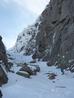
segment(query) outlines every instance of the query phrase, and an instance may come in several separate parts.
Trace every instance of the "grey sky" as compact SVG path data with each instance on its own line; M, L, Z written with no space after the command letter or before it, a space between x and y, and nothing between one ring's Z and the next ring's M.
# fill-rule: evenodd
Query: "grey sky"
M48 5L49 0L1 0L0 3L0 35L4 36L3 37L3 40L7 48L9 48L13 46L14 45L18 34L23 31L23 29L29 25L33 24L37 18L44 9L46 5L47 3Z

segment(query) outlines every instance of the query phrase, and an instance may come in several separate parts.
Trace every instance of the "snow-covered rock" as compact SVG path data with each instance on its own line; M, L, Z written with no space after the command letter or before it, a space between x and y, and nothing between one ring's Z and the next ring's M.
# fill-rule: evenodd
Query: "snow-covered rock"
M23 54L30 55L32 53L33 53L35 47L36 41L36 36L38 32L38 27L40 23L40 18L39 18L34 25L29 26L23 30L23 32L18 35L17 40L14 47L12 48L14 49L10 49L14 52L15 52Z

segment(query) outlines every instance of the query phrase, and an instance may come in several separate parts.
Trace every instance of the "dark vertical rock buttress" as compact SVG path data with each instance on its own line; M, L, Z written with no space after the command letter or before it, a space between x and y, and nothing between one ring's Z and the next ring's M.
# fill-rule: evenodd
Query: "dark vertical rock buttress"
M0 87L3 83L4 84L8 82L8 78L5 71L3 66L5 66L5 69L7 67L8 59L7 60L6 50L3 42L2 41L2 37L0 35Z
M51 65L55 64L55 63L58 59L59 56L63 57L64 55L64 57L68 62L66 63L71 63L69 62L74 61L74 0L50 0L50 2L47 6L45 10L42 12L41 17L41 22L39 26L39 31L36 38L36 47L37 49L34 57L34 54L33 57L39 58L39 57L43 59L44 60L46 60L50 62L47 64Z

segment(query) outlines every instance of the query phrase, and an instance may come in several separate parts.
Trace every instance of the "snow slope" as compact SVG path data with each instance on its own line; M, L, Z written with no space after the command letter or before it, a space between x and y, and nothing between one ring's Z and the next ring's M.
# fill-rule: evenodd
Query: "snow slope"
M41 16L40 18L38 18L35 24L30 26L29 26L23 30L23 32L18 35L15 45L11 50L14 52L24 54L31 55L29 54L33 53L35 47L36 41L36 37L38 32L38 28L41 21L40 20Z
M35 42L35 39L34 41L36 34L36 27L34 26L30 26L26 29L24 29L24 31L18 35L18 36L15 46L13 47L13 51L20 53L25 54L26 52L29 48L30 47L32 47L32 49L35 45L34 46ZM30 43L31 40L32 43ZM33 39L33 40L32 41L32 39ZM31 51L31 50L30 49L30 51ZM29 47L28 47L28 46L29 46Z
M66 70L64 75L61 75L60 69L56 69L53 65L53 67L48 67L46 64L46 62L40 62L42 61L38 62L38 60L35 64L35 65L39 65L41 69L41 72L36 75L38 76L32 76L31 79L24 78L15 74L16 73L8 73L9 80L8 84L5 85L1 88L3 93L3 98L74 98L74 74L67 71ZM15 71L19 69L16 65L16 63L19 59L20 61L21 62L25 62L22 60L26 60L24 61L28 63L32 60L31 57L32 56L23 56L19 55L19 56L17 59L18 54L14 55L16 54L12 54L12 55L15 59L14 67L12 69ZM49 80L48 77L47 73L49 72L53 72L57 74L57 76L55 80Z

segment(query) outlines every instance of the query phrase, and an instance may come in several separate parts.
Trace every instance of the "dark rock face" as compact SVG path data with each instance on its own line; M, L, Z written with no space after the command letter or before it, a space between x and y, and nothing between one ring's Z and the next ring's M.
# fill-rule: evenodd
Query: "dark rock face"
M0 60L2 60L2 61L6 66L8 62L6 51L4 44L2 41L2 37L0 36L1 37L0 40Z
M0 65L0 85L7 83L8 79L8 78L4 70L5 67L5 70L8 69L8 61L6 53L6 50L4 45L2 41L2 37L0 35L0 62L1 60Z
M0 65L0 85L2 85L8 82L8 78L5 72Z
M3 95L1 89L0 92L0 98L2 98Z
M35 59L35 57L39 57L43 59L43 60L47 60L50 62L47 64L51 65L55 64L58 59L59 54L61 57L65 56L63 57L67 60L66 64L69 64L71 60L74 61L74 0L50 0L50 2L47 6L45 10L42 12L41 17L41 22L39 26L39 31L36 38L36 45L37 49L35 54L34 57Z

